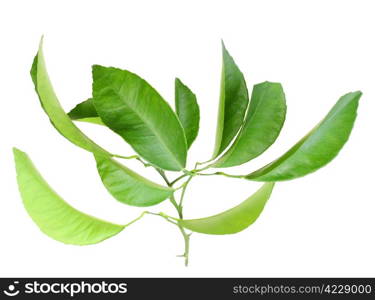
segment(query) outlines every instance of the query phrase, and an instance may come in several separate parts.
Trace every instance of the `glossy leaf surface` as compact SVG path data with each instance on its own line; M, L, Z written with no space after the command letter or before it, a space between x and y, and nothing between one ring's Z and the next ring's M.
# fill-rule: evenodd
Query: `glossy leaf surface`
M180 225L190 230L201 233L221 235L224 234L233 234L244 230L257 220L272 192L274 183L265 183L258 191L237 206L233 208L216 215L205 218L186 220L180 220L178 221Z
M95 244L115 235L123 230L124 226L118 225L103 221L83 213L77 210L64 201L48 184L40 174L26 153L14 148L14 155L16 166L18 184L24 206L32 219L45 234L54 239L67 244L82 245Z
M285 96L281 84L269 82L265 82L260 84L255 85L253 89L250 105L246 117L245 122L238 135L235 141L229 149L214 165L216 167L228 167L240 165L262 154L267 148L271 146L278 137L285 120L286 110L286 105Z
M110 67L104 67L96 65L93 68L93 96L95 107L102 121L111 129L120 135L125 141L129 143L138 154L151 163L165 170L178 171L185 167L187 151L186 140L183 129L176 115L166 101L144 80L138 76L128 71Z
M92 98L90 98L86 100L75 106L68 114L69 117L73 120L91 123L100 125L104 125L104 124L98 116L98 115L94 106L94 104Z
M222 153L229 145L239 130L243 122L248 103L248 93L245 80L243 75L228 52L223 43L222 47L223 55L220 95L218 116L217 125L215 146L213 155L213 159Z
M245 178L258 181L277 181L288 180L300 177L315 171L328 163L337 155L348 139L353 127L356 117L359 100L361 96L361 92L352 92L341 97L323 120L287 152L279 158L268 165L250 174L245 176Z
M185 85L176 77L175 84L175 106L177 115L183 127L185 134L187 142L187 147L189 148L198 135L199 127L200 113L198 104L196 98L195 94Z
M149 206L157 204L166 199L173 193L174 189L157 184L137 174L111 158L107 158L100 156L95 156L98 171L104 185L114 198L123 203L135 206Z
M62 107L55 93L47 72L42 47L42 41L41 41L38 52L34 60L31 70L31 76L35 86L35 89L39 97L42 106L47 115L54 126L63 136L76 145L91 152L102 155L109 156L110 154L105 150L96 144L83 133L72 121L65 112Z

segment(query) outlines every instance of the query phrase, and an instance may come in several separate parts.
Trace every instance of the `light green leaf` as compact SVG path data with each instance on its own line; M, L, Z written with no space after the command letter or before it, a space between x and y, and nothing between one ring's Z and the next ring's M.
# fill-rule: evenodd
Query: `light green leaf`
M258 156L271 146L278 137L285 120L286 106L285 96L282 87L280 83L265 82L260 84L255 85L253 89L250 105L246 117L245 122L238 135L235 141L229 149L213 166L218 167L228 167L240 165Z
M74 144L93 153L106 156L111 156L108 152L96 144L83 133L72 121L65 112L59 102L49 78L48 75L42 49L43 41L41 40L38 52L34 60L30 73L35 86L35 89L39 97L42 106L55 128L66 138Z
M72 120L86 122L100 125L104 125L104 124L98 116L98 115L94 106L94 104L92 98L90 98L86 100L75 106L68 114L68 115Z
M184 130L187 142L187 148L189 148L196 138L198 134L199 128L200 113L198 104L196 98L195 94L185 85L177 78L175 80L175 104L176 112Z
M249 99L245 80L243 75L222 43L223 59L219 106L215 145L212 159L214 159L222 153L229 145L239 130L243 122Z
M114 198L123 203L135 206L149 206L157 204L171 196L175 190L168 187L165 187L150 181L127 168L111 158L107 158L100 156L95 156L98 171L104 185Z
M353 127L356 117L358 104L362 93L358 91L342 96L323 120L287 152L279 158L262 168L248 175L243 176L247 179L258 181L278 181L294 179L313 172L327 164L337 155L348 139Z
M81 245L85 245L98 243L121 232L126 226L113 224L93 217L85 214L73 208L60 197L48 184L40 174L26 153L14 148L14 155L16 167L18 184L24 206L32 219L45 234L54 239L67 244Z
M138 76L128 71L114 68L95 65L93 68L93 96L95 107L100 117L107 126L122 137L129 143L138 154L151 163L165 170L178 171L184 168L186 163L187 148L185 135L181 124L176 115L166 101L144 80Z
M222 235L223 234L233 234L244 230L256 221L263 209L273 190L274 183L266 183L255 193L237 206L221 213L210 217L197 219L185 220L178 220L178 223L182 226L190 230L201 233Z

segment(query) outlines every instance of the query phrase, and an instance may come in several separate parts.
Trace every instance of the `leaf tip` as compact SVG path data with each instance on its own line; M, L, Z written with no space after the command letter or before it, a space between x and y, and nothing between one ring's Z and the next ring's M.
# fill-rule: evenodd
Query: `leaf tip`
M93 65L92 66L92 73L93 75L97 74L97 73L109 68L106 67L101 65L95 64Z
M42 35L39 42L38 53L37 55L39 55L39 53L43 53L42 52L44 41L44 35Z
M24 152L19 149L15 147L12 148L12 149L14 156L22 154L26 154Z
M353 92L352 93L352 94L358 97L361 97L363 93L361 92L363 91L358 90Z
M221 37L221 43L222 49L226 49L225 44L223 39Z

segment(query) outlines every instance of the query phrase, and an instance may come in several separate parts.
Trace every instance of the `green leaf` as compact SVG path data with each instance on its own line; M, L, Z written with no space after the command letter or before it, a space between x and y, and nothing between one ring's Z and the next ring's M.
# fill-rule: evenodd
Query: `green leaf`
M294 179L308 174L313 172L327 164L337 155L348 139L353 127L356 117L358 104L362 93L358 91L342 96L323 120L287 152L279 158L262 168L252 173L244 176L247 179L258 181L278 181Z
M129 143L138 154L151 163L165 170L178 171L184 168L186 163L187 148L185 135L181 124L176 115L166 101L144 80L138 76L128 71L110 67L104 67L96 65L93 68L93 96L95 107L100 117L107 126L122 137L125 141Z
M63 200L48 184L39 173L26 153L14 148L13 149L16 167L18 185L25 208L32 219L45 234L54 239L67 244L81 245L85 245L98 243L121 232L126 226L113 224L93 217L76 210Z
M130 205L143 207L144 206L149 206L157 204L171 196L174 191L174 189L157 184L137 174L111 158L107 158L100 156L95 156L98 171L104 185L114 198L123 203Z
M216 158L219 155L226 149L241 127L249 101L248 93L245 80L243 75L222 43L223 59L221 81L220 96L218 116L215 145L212 159Z
M99 125L105 126L105 125L99 117L93 117L91 118L85 118L74 120L76 121L88 123Z
M256 221L263 209L273 190L274 183L266 183L255 193L237 206L233 208L216 215L205 218L186 220L178 220L178 223L182 226L190 230L201 233L222 235L223 234L233 234L244 230Z
M99 118L94 105L92 97L88 99L75 106L68 114L68 115L72 120L86 122L100 125L104 125L104 124L100 118Z
M228 167L240 165L260 155L273 144L278 137L285 120L286 110L286 104L284 92L280 83L264 82L254 86L250 104L246 117L245 122L238 135L235 141L229 149L213 166L218 167Z
M200 113L198 104L196 98L195 94L185 85L177 78L175 80L175 104L176 112L184 130L187 142L187 148L189 148L196 138L198 134L199 128Z
M74 120L91 117L98 117L92 98L90 98L86 100L75 106L68 114L69 117L73 120Z
M42 106L54 127L66 138L74 144L93 153L106 156L111 156L108 152L96 144L83 133L72 121L64 111L54 91L48 75L42 49L43 42L41 39L38 52L34 60L30 73L35 86L35 89L39 97Z

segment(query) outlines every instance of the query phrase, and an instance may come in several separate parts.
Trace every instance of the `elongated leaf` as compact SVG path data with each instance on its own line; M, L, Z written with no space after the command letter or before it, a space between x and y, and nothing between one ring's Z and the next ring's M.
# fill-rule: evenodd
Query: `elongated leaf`
M222 43L223 59L221 81L220 96L218 116L215 145L212 159L216 158L219 155L226 149L239 130L242 124L248 104L248 93L245 80L243 75Z
M173 193L174 189L162 186L150 181L134 172L112 159L100 156L95 156L98 171L104 185L114 198L123 203L135 206L149 206L157 204L166 199Z
M189 148L196 138L198 134L199 128L200 112L198 104L196 98L195 94L185 85L177 78L175 80L175 104L176 112L184 130L187 142L187 148Z
M100 125L104 125L104 124L98 116L92 98L90 98L86 100L75 106L68 114L68 115L72 120L86 122Z
M274 183L266 183L255 193L237 206L233 208L216 215L205 218L186 220L180 220L178 221L180 225L190 230L201 233L222 235L223 234L233 234L244 230L256 221L263 209L273 190Z
M251 100L245 123L235 141L229 149L214 165L216 167L229 167L242 164L258 156L271 146L278 137L285 120L286 108L285 96L281 84L277 83L265 82L260 84L255 85L253 89Z
M113 224L93 217L85 214L73 208L60 197L48 184L42 177L29 158L27 154L17 149L14 149L14 154L16 166L18 184L25 208L33 220L45 234L54 239L67 244L82 245L95 244L117 234L123 230L125 226Z
M93 96L95 107L100 117L107 126L125 139L133 148L136 152L151 163L165 170L178 171L185 167L187 151L186 140L183 129L176 115L166 101L145 81L131 72L109 67L96 66L93 66Z
M245 178L258 181L277 181L288 180L303 176L315 171L328 163L337 155L348 139L353 127L356 117L358 104L362 93L358 91L342 96L323 120L287 152L279 158L262 168L250 174L245 176Z
M46 70L42 49L42 42L41 42L37 56L35 57L31 72L31 75L42 106L49 117L52 123L55 127L62 135L75 144L85 149L94 153L95 155L108 158L112 155L92 141L77 128L62 108L54 92ZM98 119L92 99L89 99L84 102L76 106L70 114L71 118L83 118L82 120L101 123L100 117ZM128 169L125 169L135 178L143 178L147 183L151 184L152 183ZM155 201L155 198L150 202Z
M96 144L90 139L75 125L62 108L54 91L47 72L42 49L43 42L41 40L38 52L34 60L30 73L35 86L35 89L39 97L42 106L55 128L66 138L74 144L93 153L106 156L110 155L108 152Z

